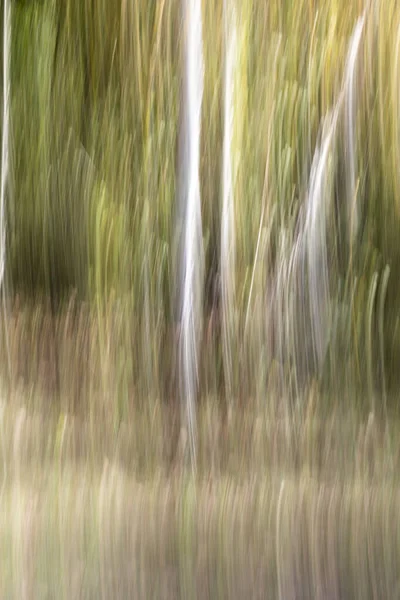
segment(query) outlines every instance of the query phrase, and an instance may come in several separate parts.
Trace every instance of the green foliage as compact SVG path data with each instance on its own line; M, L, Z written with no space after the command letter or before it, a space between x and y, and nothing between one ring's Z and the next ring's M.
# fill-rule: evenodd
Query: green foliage
M63 300L74 290L80 299L90 301L99 313L106 311L110 293L129 298L129 336L149 346L138 365L138 372L148 371L147 384L159 390L164 386L160 339L173 320L176 291L176 182L183 33L180 1L75 0L12 3L12 173L8 197L8 266L14 292ZM266 330L265 317L275 280L282 265L282 249L294 244L300 213L305 204L312 160L325 114L336 105L344 77L348 43L362 5L340 1L262 2L249 0L238 6L238 59L236 71L234 140L236 269L236 365L240 365L243 390L250 397L265 398L274 361L278 360L277 343ZM399 296L400 246L398 242L400 195L400 101L399 50L400 12L394 0L367 11L357 70L357 200L362 220L356 239L349 245L344 178L347 158L343 115L339 118L337 138L331 160L331 208L327 219L332 307L330 345L323 381L329 385L351 384L373 396L395 388L399 380L396 365L400 357ZM222 0L203 5L205 70L201 150L201 189L206 268L205 332L210 318L217 312L220 235L221 158L223 127L223 51ZM208 371L204 375L205 394L220 390L220 380ZM285 380L299 383L293 365L284 364ZM214 334L206 351L218 355L219 336ZM288 297L287 319L296 317L296 302ZM292 355L298 343L291 333Z

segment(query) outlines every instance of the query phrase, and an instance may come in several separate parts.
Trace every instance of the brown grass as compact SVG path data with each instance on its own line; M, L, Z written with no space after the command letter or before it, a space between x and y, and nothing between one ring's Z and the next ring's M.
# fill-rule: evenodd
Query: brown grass
M400 515L400 429L396 415L381 417L358 410L345 398L325 398L315 383L295 405L285 401L272 377L263 407L251 402L224 409L213 394L203 397L198 407L198 459L196 480L186 464L185 431L181 426L172 348L169 357L168 394L143 396L143 381L134 368L127 373L127 340L118 303L101 318L104 333L100 339L98 314L72 302L53 320L44 305L15 307L7 324L12 368L0 408L0 598L249 598L399 598ZM204 349L212 348L213 332L204 338ZM162 334L176 343L176 330Z

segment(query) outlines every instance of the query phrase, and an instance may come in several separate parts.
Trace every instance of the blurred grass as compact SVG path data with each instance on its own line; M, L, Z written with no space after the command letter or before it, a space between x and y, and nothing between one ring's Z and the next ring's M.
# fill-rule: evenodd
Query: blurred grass
M266 597L296 597L339 598L398 597L400 432L398 406L400 343L400 211L400 8L395 0L368 3L357 66L356 173L360 228L350 244L345 170L349 160L344 114L340 113L325 190L330 299L328 351L322 374L307 363L310 341L309 315L301 311L307 297L307 278L300 281L291 264L308 191L312 161L327 113L336 106L342 85L351 34L365 4L360 1L284 0L236 2L238 34L233 149L235 220L235 307L232 338L234 403L226 395L221 348L220 257L224 47L222 0L202 3L205 69L200 172L206 272L198 415L198 481L187 477L178 398L178 256L181 232L177 226L176 183L180 118L183 29L180 0L48 0L12 1L11 112L11 160L7 204L7 306L0 348L2 392L7 402L0 405L0 565L0 597L188 597L196 585L201 597ZM12 371L6 373L7 353L4 336L8 336Z
M279 423L261 417L254 432L248 429L251 420L234 413L226 436L210 438L210 417L214 427L217 422L213 401L199 415L199 448L213 454L214 469L199 470L196 481L185 468L184 457L177 458L172 471L150 460L158 451L163 432L154 418L146 442L136 439L144 425L133 419L125 431L112 432L106 423L98 423L90 432L82 421L65 416L57 421L2 405L0 416L1 441L0 546L0 597L5 598L128 598L247 597L296 598L397 598L399 593L398 563L400 554L399 493L398 467L400 444L398 423L391 422L383 435L379 424L371 418L356 429L353 420L311 418L296 430L285 417ZM141 468L137 462L145 448L149 452ZM390 437L391 451L384 450L386 436ZM130 463L125 460L126 443L129 448ZM228 464L217 463L229 455Z
M131 479L113 465L105 465L102 474L62 471L64 486L58 492L57 483L59 475L56 469L32 486L15 483L8 495L2 497L1 530L3 539L7 536L12 553L1 547L3 564L9 566L0 588L3 597L114 598L173 598L198 597L263 598L267 589L270 598L295 598L301 596L320 598L398 598L398 489L391 486L328 485L321 490L306 477L297 481L289 479L283 484L275 480L237 485L226 482L202 483L196 493L190 481L166 481L162 478L142 484ZM143 522L148 525L143 536Z

